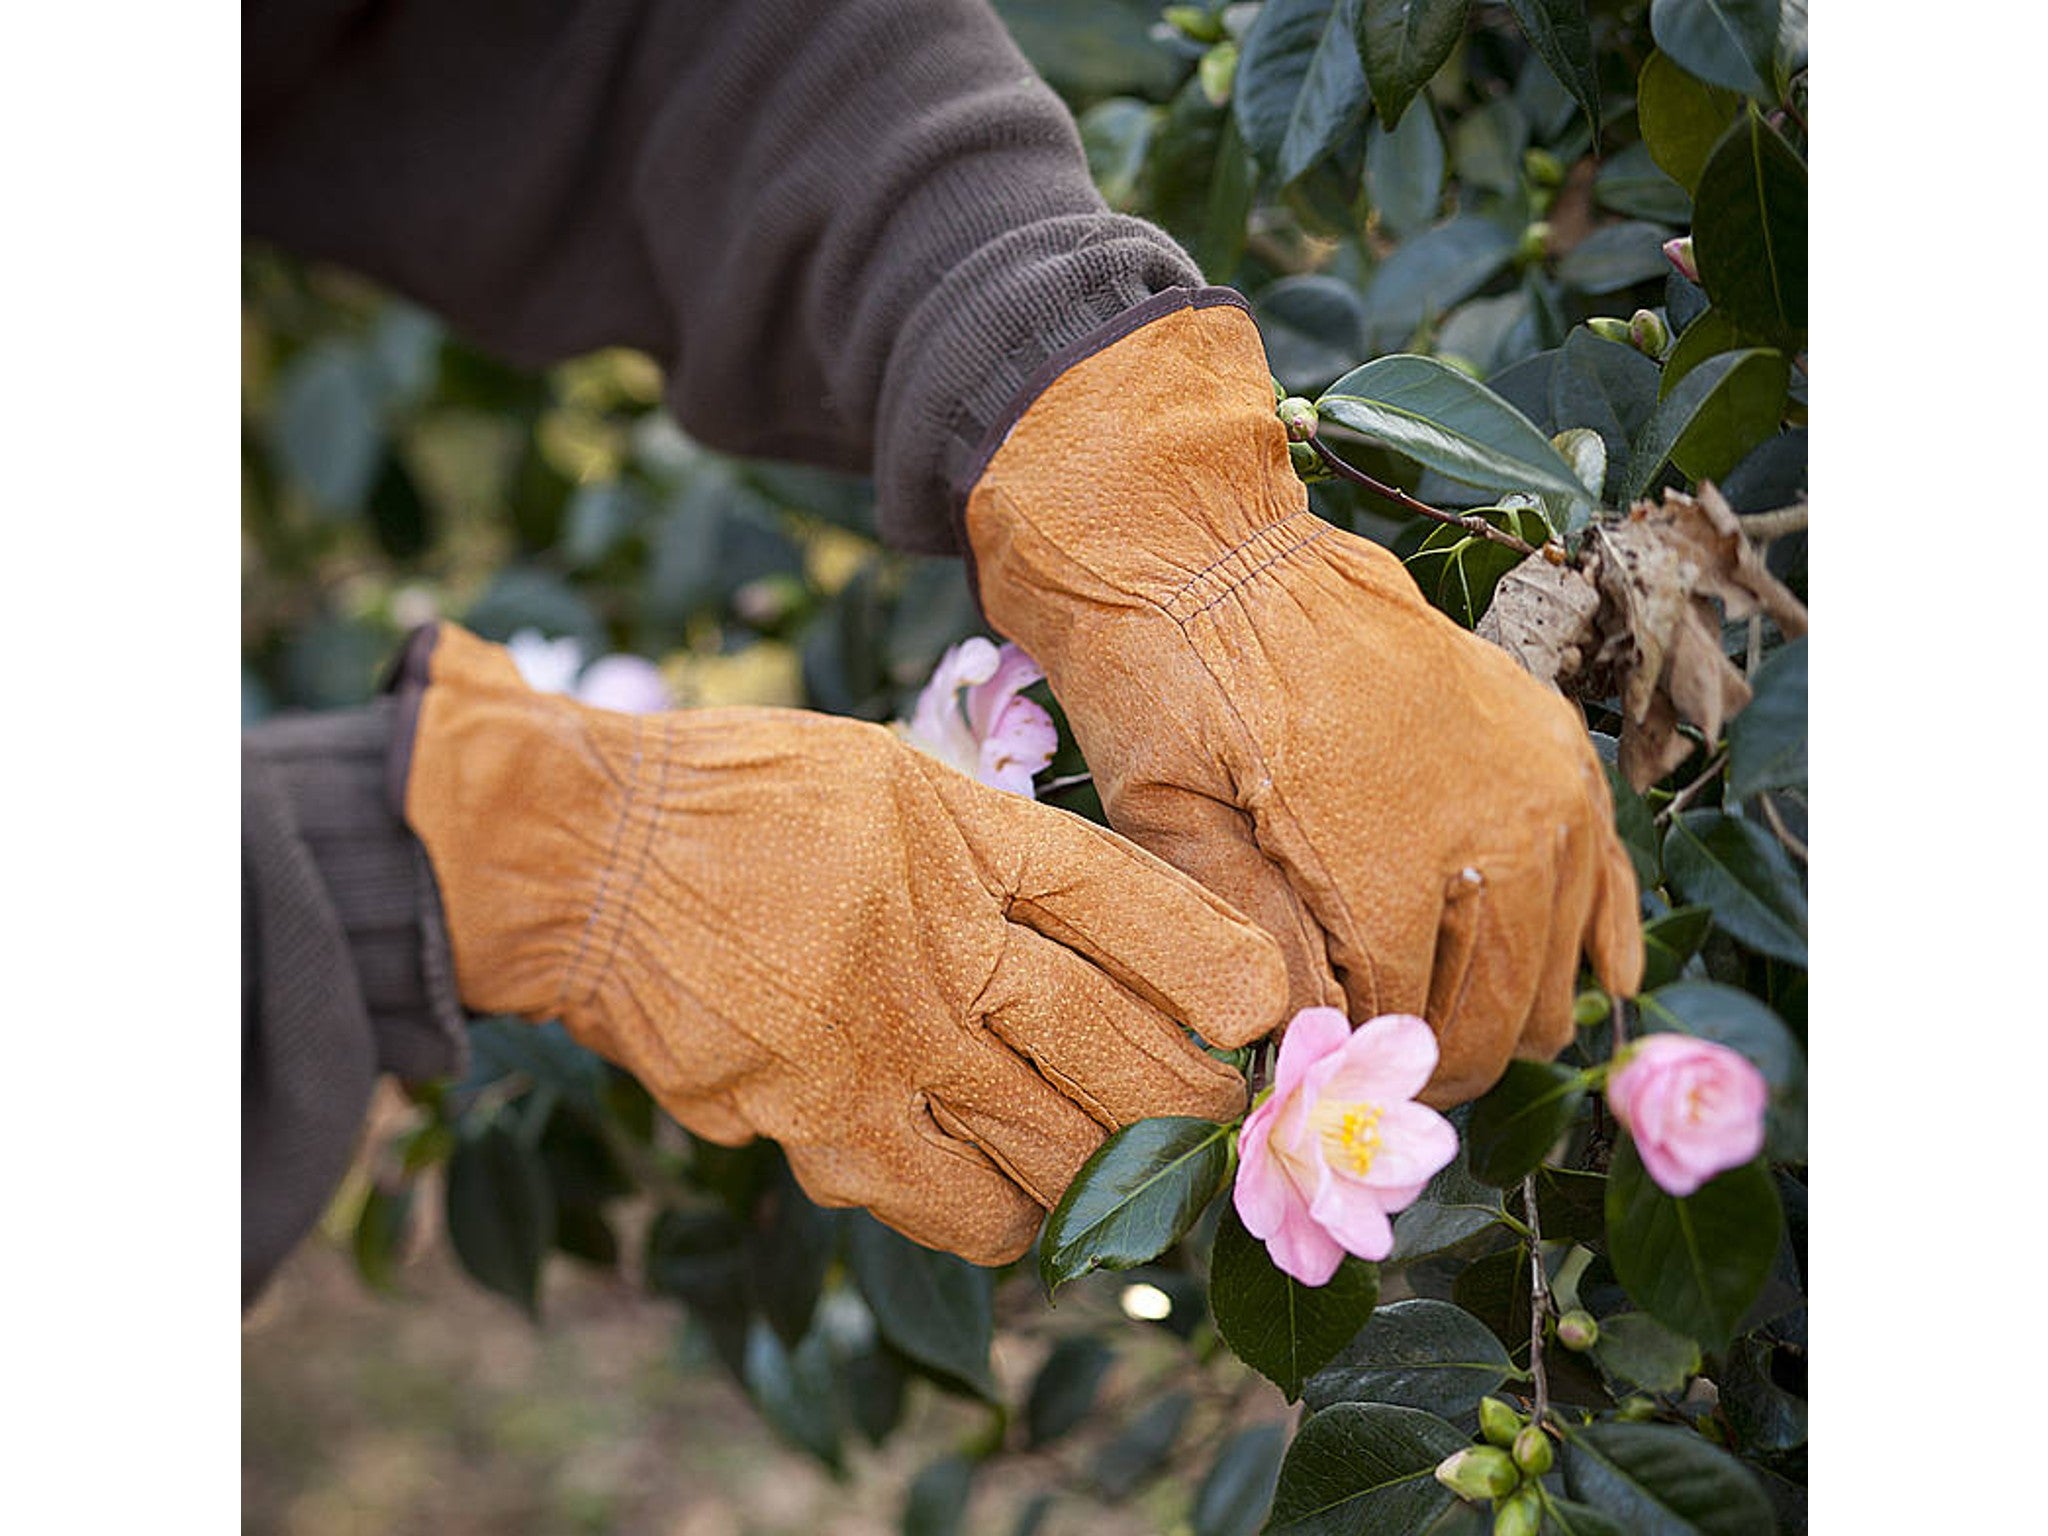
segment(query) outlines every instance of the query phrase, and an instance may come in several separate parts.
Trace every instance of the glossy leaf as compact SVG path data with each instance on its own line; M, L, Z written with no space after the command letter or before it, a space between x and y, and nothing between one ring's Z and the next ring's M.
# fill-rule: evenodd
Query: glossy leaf
M1670 1327L1715 1350L1725 1346L1760 1291L1778 1251L1783 1225L1778 1194L1761 1160L1723 1173L1686 1198L1668 1195L1651 1180L1632 1142L1623 1138L1610 1169L1607 1197L1608 1252L1619 1282L1637 1305Z
M1628 1312L1610 1316L1600 1321L1599 1334L1591 1352L1603 1371L1627 1387L1675 1396L1701 1367L1700 1349L1694 1340L1665 1326L1647 1313Z
M1663 846L1663 863L1672 887L1683 900L1711 907L1717 926L1732 937L1760 953L1805 966L1807 905L1796 869L1778 841L1766 829L1715 810L1691 810L1671 822Z
M1546 1503L1545 1536L1635 1536L1632 1532L1598 1509L1571 1499L1552 1497Z
M1361 58L1380 120L1390 127L1397 125L1408 105L1447 60L1463 33L1470 0L1355 0L1356 54Z
M1394 1218L1395 1245L1390 1261L1403 1264L1444 1251L1500 1222L1504 1209L1501 1190L1476 1180L1470 1172L1462 1134L1457 1158L1434 1176L1418 1200Z
M1585 112L1593 141L1599 143L1601 131L1600 85L1585 0L1508 0L1509 6L1536 53L1557 80Z
M1658 48L1696 78L1760 100L1772 100L1781 0L1652 0L1650 15L1651 32Z
M1137 191L1152 133L1161 114L1161 109L1141 100L1128 97L1115 97L1097 102L1079 115L1077 122L1091 176L1107 203L1123 212L1136 205Z
M533 1147L498 1120L462 1137L449 1161L446 1189L446 1211L450 1238L465 1269L483 1286L513 1301L537 1318L540 1264L554 1240L554 1207L542 1163Z
M1432 1414L1399 1406L1344 1401L1315 1414L1304 1423L1284 1458L1266 1536L1355 1536L1360 1533L1421 1531L1455 1502L1455 1497L1433 1477L1434 1469L1445 1457L1469 1443L1465 1434Z
M1641 890L1652 891L1662 883L1662 843L1655 824L1653 813L1644 799L1618 770L1612 757L1603 754L1603 764L1614 809L1617 834L1629 856ZM1613 738L1595 737L1596 744Z
M990 1273L955 1256L922 1247L863 1214L848 1221L847 1256L850 1269L883 1337L914 1362L983 1396L995 1396L988 1358L993 1336L993 1285Z
M1594 182L1594 197L1600 205L1619 213L1656 224L1683 228L1693 221L1690 194L1661 168L1640 141L1617 152L1604 160ZM1658 269L1650 275L1663 276L1663 269Z
M1631 220L1599 227L1560 259L1557 269L1558 278L1569 290L1588 295L1608 295L1653 280L1661 280L1671 266L1661 247L1671 234L1667 227L1638 220Z
M370 490L384 452L385 432L376 366L357 344L329 341L296 356L279 380L272 419L272 448L288 473L308 493L317 512L332 519L358 512Z
M393 1288L397 1267L409 1231L415 1188L410 1183L389 1188L374 1182L367 1190L352 1233L352 1250L357 1270L366 1284L379 1291Z
M1436 525L1404 563L1432 604L1466 628L1474 628L1488 607L1499 580L1526 558L1511 548L1452 525ZM1541 545L1551 534L1541 514L1531 509L1482 509L1476 514L1533 545Z
M1446 148L1434 114L1426 100L1415 110L1405 114L1393 130L1374 120L1367 130L1366 181L1367 195L1384 228L1404 237L1422 232L1434 222L1441 205L1446 165Z
M1701 364L1722 353L1740 350L1751 343L1724 313L1707 307L1681 332L1664 358L1658 388L1658 398L1669 395L1681 381Z
M1362 298L1352 285L1322 274L1301 274L1281 279L1259 291L1252 303L1272 373L1292 392L1301 393L1321 388L1354 366L1358 358L1369 350L1366 327L1367 314Z
M748 1327L742 1376L749 1394L771 1427L792 1444L814 1456L835 1473L843 1471L842 1430L828 1346L822 1335L812 1334L791 1350L765 1321L757 1318Z
M1376 270L1365 291L1367 338L1370 349L1383 351L1406 345L1419 331L1486 284L1510 264L1515 248L1514 236L1494 221L1465 213L1401 244Z
M1114 1500L1125 1498L1161 1469L1177 1441L1193 1403L1191 1395L1178 1390L1149 1404L1123 1431L1097 1452L1090 1465L1090 1477L1105 1497Z
M1049 1297L1063 1284L1097 1268L1126 1269L1154 1258L1183 1235L1222 1185L1229 1163L1230 1127L1191 1117L1161 1117L1140 1121L1113 1134L1085 1163L1047 1220L1040 1242L1039 1270Z
M744 1384L746 1348L752 1310L747 1283L744 1227L726 1211L663 1210L648 1229L642 1270L649 1291L681 1298L729 1370Z
M1754 1536L1777 1529L1768 1501L1743 1464L1690 1430L1666 1425L1597 1422L1581 1426L1566 1424L1562 1461L1566 1486L1572 1496L1615 1518L1631 1536Z
M1790 365L1782 353L1769 348L1747 348L1717 355L1690 371L1659 403L1633 445L1625 484L1631 497L1645 494L1668 461L1695 479L1718 478L1778 428L1783 410Z
M1330 1364L1309 1379L1303 1395L1312 1410L1344 1402L1395 1403L1452 1418L1471 1410L1478 1400L1517 1373L1500 1340L1476 1317L1449 1302L1419 1297L1382 1306Z
M1523 156L1530 139L1530 124L1512 98L1496 97L1457 120L1451 132L1450 145L1456 177L1474 188L1512 198L1520 191L1523 177Z
M1712 910L1703 906L1682 906L1644 924L1645 967L1642 987L1646 992L1677 980L1686 964L1701 948L1713 927Z
M1224 1443L1196 1492L1192 1514L1193 1536L1255 1536L1270 1510L1288 1440L1288 1425L1272 1421L1239 1431Z
M1316 403L1321 415L1374 438L1423 465L1481 489L1559 493L1581 500L1585 494L1572 470L1545 435L1522 414L1482 384L1434 359L1399 353L1368 362L1337 381Z
M1607 472L1604 488L1609 495L1619 495L1634 441L1657 407L1658 365L1635 348L1606 340L1579 326L1566 339L1550 372L1549 413L1559 430L1584 427L1598 433L1607 451Z
M1025 1407L1027 1446L1033 1450L1057 1440L1083 1422L1094 1404L1101 1379L1115 1361L1115 1353L1099 1340L1084 1334L1061 1339L1033 1379Z
M952 1536L961 1530L972 1489L974 1462L961 1454L944 1455L921 1470L908 1490L900 1528L904 1536Z
M1732 800L1741 800L1767 789L1805 786L1807 774L1808 702L1806 639L1793 640L1766 658L1752 680L1752 700L1729 726L1729 773L1726 795Z
M1724 133L1701 171L1695 191L1694 248L1700 279L1715 307L1742 329L1797 351L1807 327L1807 169L1801 157L1761 115L1751 109Z
M1504 1189L1521 1183L1572 1125L1585 1098L1588 1086L1579 1071L1562 1063L1513 1060L1495 1086L1476 1101L1466 1136L1473 1175L1482 1181Z
M1290 1403L1300 1396L1304 1381L1331 1360L1371 1318L1378 1294L1378 1266L1348 1254L1327 1284L1310 1287L1283 1272L1273 1262L1264 1244L1248 1232L1233 1205L1223 1211L1210 1257L1209 1304L1220 1336L1237 1356L1276 1384Z
M748 1246L751 1289L761 1311L785 1343L794 1346L809 1332L829 1269L836 1256L841 1227L839 1213L816 1206L805 1196L785 1167L780 1168L765 1222L750 1232Z
M1652 53L1638 75L1637 111L1643 146L1657 163L1684 192L1691 193L1714 147L1742 107L1741 94L1720 89L1689 73L1662 51Z
M1245 145L1260 163L1271 167L1279 183L1291 182L1363 122L1371 98L1352 34L1352 11L1360 0L1267 0L1245 36L1233 92L1233 109Z

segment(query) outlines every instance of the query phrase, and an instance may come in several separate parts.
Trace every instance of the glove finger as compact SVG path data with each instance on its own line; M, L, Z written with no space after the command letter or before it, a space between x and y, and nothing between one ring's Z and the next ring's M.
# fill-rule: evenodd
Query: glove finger
M986 800L959 817L962 827L996 835L984 862L1007 887L1009 917L1074 952L1164 1015L1196 1030L1211 1043L1232 1047L1266 1035L1281 1023L1287 999L1287 968L1273 939L1223 899L1146 850L1077 816L997 791L986 791Z
M1645 960L1642 937L1640 893L1633 865L1619 842L1610 838L1602 864L1602 878L1596 903L1587 925L1586 944L1602 986L1623 997L1633 997L1640 988Z
M1423 1102L1439 1108L1473 1099L1493 1084L1505 1067L1532 1007L1550 944L1550 908L1556 879L1548 859L1480 865L1453 878L1471 891L1445 910L1449 922L1469 926L1470 942L1462 941L1469 959L1459 979L1432 986L1429 1018L1439 1037L1439 1064L1421 1098Z
M1515 1054L1529 1059L1552 1060L1574 1037L1573 1005L1576 996L1582 945L1589 928L1590 915L1605 878L1604 862L1597 850L1586 850L1584 834L1560 828L1557 839L1557 890L1551 913L1548 954L1538 980L1533 1005L1523 1023Z
M1004 956L984 1002L988 1027L1022 1057L1034 1064L1043 1078L1103 1127L1116 1128L1156 1115L1189 1115L1218 1120L1230 1119L1244 1109L1245 1085L1242 1075L1198 1049L1179 1026L1070 951L1026 928L1012 925Z
M1343 989L1330 968L1326 935L1277 864L1259 847L1251 817L1235 806L1179 786L1150 784L1126 790L1105 808L1120 832L1218 897L1279 945L1285 998L1271 998L1248 1017L1199 1032L1213 1044L1235 1047L1263 1037L1304 1006L1343 1004Z
M823 1206L862 1206L887 1226L920 1243L989 1267L1012 1262L1028 1250L1044 1219L1044 1209L977 1147L946 1132L921 1094L909 1104L905 1122L873 1137L845 1137L828 1144L783 1143L790 1167L808 1197Z

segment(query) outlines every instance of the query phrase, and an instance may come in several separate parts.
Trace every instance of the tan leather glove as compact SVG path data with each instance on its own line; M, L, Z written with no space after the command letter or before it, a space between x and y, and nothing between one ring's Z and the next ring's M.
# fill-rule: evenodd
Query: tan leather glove
M1288 957L1292 1005L1344 1004L1355 1021L1392 1010L1424 1014L1439 1034L1441 1062L1424 1098L1439 1107L1483 1093L1516 1054L1548 1059L1567 1043L1581 946L1608 987L1632 993L1642 969L1636 882L1615 834L1605 778L1575 708L1428 605L1392 555L1315 517L1291 468L1261 342L1241 299L1226 289L1164 293L1043 372L1041 387L973 480L964 515L988 618L1042 664L1093 771L1111 824L1199 880L1280 938Z
M1244 1079L1188 1042L1183 1024L1217 1043L1253 1039L1278 1021L1285 994L1284 966L1273 942L1199 886L1133 845L1071 814L978 783L866 723L791 710L745 708L628 716L529 690L505 651L450 625L416 638L405 664L415 721L403 782L404 817L423 840L439 882L462 1000L474 1009L561 1020L579 1041L632 1072L685 1127L716 1142L777 1139L806 1192L825 1205L861 1205L911 1238L990 1265L1016 1258L1106 1129L1159 1113L1227 1118L1243 1108Z

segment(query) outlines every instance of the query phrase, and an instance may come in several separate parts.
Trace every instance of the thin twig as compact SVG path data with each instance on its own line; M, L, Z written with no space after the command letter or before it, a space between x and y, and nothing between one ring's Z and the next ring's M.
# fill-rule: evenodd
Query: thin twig
M1051 780L1038 788L1038 794L1042 796L1057 793L1092 782L1092 773L1084 772Z
M1536 554L1536 548L1520 538L1495 527L1476 514L1461 515L1427 505L1400 489L1386 485L1338 457L1318 438L1309 438L1310 444L1320 459L1332 472L1357 484L1366 489L1411 511L1444 524L1456 526L1525 555Z
M1655 815L1654 824L1662 825L1688 806L1716 776L1726 760L1726 751L1716 754L1701 775L1678 791L1664 808Z
M1738 521L1745 535L1755 542L1766 543L1775 538L1797 532L1805 531L1808 525L1808 502L1802 500L1769 511L1740 515Z
M1550 1302L1541 1246L1541 1236L1534 1173L1530 1172L1522 1181L1522 1192L1529 1231L1529 1246L1531 1266L1531 1312L1529 1369L1534 1381L1533 1423L1540 1426L1546 1418L1548 1409L1548 1389L1542 1354L1544 1325L1550 1311Z
M1807 846L1791 832L1768 794L1759 795L1765 818L1773 831L1787 850L1803 864L1810 863Z
M1610 993L1610 1010L1611 1032L1610 1058L1619 1055L1627 1043L1628 1035L1626 1016L1627 1000L1616 994Z

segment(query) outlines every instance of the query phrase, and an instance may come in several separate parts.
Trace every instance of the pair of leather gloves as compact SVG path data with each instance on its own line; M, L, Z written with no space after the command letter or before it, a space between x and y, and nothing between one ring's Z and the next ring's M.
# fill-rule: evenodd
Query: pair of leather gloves
M1303 1005L1422 1013L1438 1032L1442 1061L1424 1097L1440 1106L1477 1096L1516 1055L1551 1057L1567 1042L1582 949L1607 987L1633 992L1641 966L1635 878L1614 834L1605 779L1574 708L1431 608L1391 555L1314 517L1290 464L1261 343L1243 303L1227 290L1175 290L1064 356L976 471L964 516L987 618L1041 663L1085 753L1118 836L1055 808L981 785L866 723L791 710L725 709L628 717L529 690L503 651L449 625L428 633L406 662L407 734L396 787L439 880L462 998L473 1009L563 1020L576 1039L631 1071L685 1127L719 1143L771 1136L818 1202L861 1205L913 1239L991 1265L1018 1257L1078 1168L1113 1128L1156 1114L1228 1118L1243 1108L1244 1080L1187 1039L1233 1048L1272 1033Z

